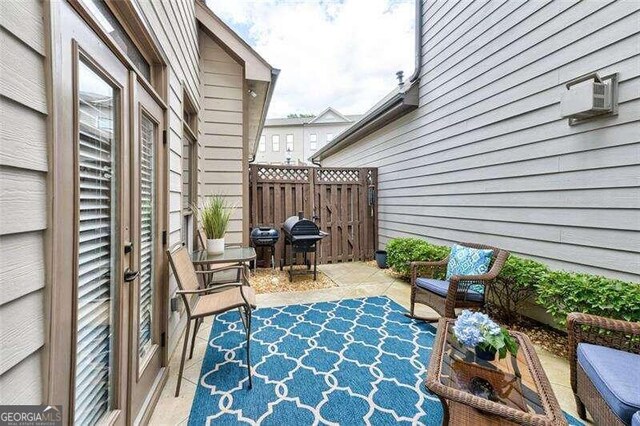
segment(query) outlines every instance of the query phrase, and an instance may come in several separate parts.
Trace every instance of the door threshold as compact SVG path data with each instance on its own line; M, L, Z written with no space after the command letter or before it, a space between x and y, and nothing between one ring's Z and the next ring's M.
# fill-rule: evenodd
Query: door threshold
M151 417L166 383L169 375L169 366L165 367L162 367L151 387L150 391L145 400L139 414L132 424L136 425L148 425Z

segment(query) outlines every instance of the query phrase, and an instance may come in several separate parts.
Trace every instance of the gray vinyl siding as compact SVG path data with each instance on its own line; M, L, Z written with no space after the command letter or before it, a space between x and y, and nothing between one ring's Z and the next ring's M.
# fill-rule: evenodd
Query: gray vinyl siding
M638 282L640 269L640 3L632 1L429 2L424 3L420 108L324 160L324 166L373 166L379 168L379 235L382 248L393 237L415 236L446 244L462 240L488 243L544 261L554 268L585 271ZM560 98L566 81L594 71L603 76L618 71L620 79L619 115L571 126L560 115Z
M201 126L201 138L203 171L201 175L201 192L204 197L219 194L225 196L229 202L237 207L233 214L226 238L228 243L243 243L243 233L247 231L242 219L243 206L243 195L247 190L244 178L247 171L248 152L245 145L243 99L244 71L243 66L222 49L220 45L201 30L200 39L202 95Z
M0 2L0 43L2 47L0 54L0 184L0 404L39 404L43 402L43 348L45 341L44 301L45 271L44 232L47 227L47 173L48 169L47 144L47 102L45 64L44 14L42 3L36 0L26 0L19 2Z
M167 66L169 83L168 104L168 141L169 147L167 160L169 167L168 178L169 200L168 243L169 247L183 241L182 230L182 154L183 132L183 88L189 93L199 110L200 91L198 67L199 57L194 0L153 1L143 0L140 3L142 13L149 22L149 27L156 37L167 58ZM169 312L168 342L170 354L180 337L184 323L184 316L179 312ZM169 296L174 297L178 286L171 276L169 282Z

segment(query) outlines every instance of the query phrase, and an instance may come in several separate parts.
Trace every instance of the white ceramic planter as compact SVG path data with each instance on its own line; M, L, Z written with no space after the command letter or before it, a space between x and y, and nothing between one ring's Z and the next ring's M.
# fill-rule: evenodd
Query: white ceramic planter
M210 254L220 254L224 253L225 241L224 237L219 239L207 239L207 252Z

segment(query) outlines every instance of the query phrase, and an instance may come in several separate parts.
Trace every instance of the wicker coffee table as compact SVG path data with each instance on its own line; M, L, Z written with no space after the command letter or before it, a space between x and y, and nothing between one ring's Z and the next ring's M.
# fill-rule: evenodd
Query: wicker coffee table
M511 333L520 345L517 357L513 357L509 354L503 360L485 361L477 358L474 350L458 343L453 334L453 319L440 319L428 371L426 385L429 390L440 398L444 411L443 425L515 425L519 424L532 425L568 425L565 418L527 335L516 332ZM473 395L470 389L475 385L488 382L493 389L487 399L486 386L484 397Z

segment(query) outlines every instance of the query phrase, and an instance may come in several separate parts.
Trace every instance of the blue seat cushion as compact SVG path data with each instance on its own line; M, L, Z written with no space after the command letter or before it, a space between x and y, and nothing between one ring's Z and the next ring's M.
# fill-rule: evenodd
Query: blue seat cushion
M577 350L577 361L612 411L618 416L623 423L629 425L633 416L640 408L640 355L593 344L579 343Z
M449 287L449 283L448 281L432 279L428 278L416 278L416 284L417 286L429 291L437 294L441 296L446 297L448 292ZM476 291L470 287L467 292L466 296L466 300L481 302L483 301L483 294Z
M640 411L637 411L633 416L631 425L634 426L640 426Z

